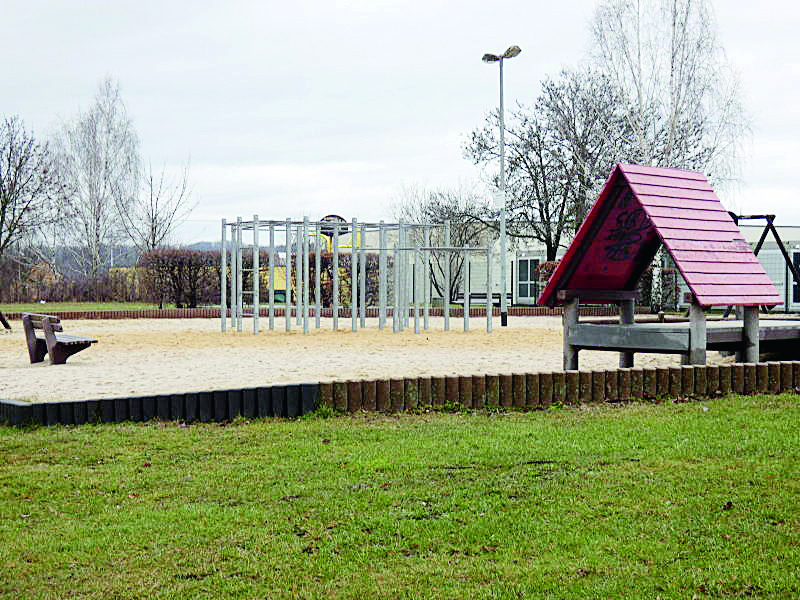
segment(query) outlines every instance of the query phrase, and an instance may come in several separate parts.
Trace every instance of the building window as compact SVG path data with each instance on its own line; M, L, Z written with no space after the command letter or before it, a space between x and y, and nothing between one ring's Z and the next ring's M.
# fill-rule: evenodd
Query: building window
M518 299L521 303L527 300L535 300L539 293L538 287L538 283L536 275L536 268L539 263L539 258L526 258L518 260Z

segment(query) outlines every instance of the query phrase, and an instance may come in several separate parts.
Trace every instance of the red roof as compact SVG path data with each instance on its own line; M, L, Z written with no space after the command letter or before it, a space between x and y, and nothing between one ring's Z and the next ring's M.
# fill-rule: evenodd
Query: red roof
M617 164L595 203L537 301L541 305L553 306L558 303L557 290L634 290L638 281L663 243L701 306L742 305L749 306L782 304L782 298L703 174L686 170ZM583 301L592 302L588 295Z

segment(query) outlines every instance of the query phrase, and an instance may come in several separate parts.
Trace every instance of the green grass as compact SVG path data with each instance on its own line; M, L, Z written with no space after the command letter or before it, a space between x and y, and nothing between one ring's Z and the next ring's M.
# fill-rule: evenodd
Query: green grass
M138 310L154 309L158 308L158 304L153 304L136 302L47 302L43 304L37 303L28 303L0 304L0 312L8 313L23 312L34 312L48 314L53 312L72 311L88 312L93 311ZM165 304L164 308L175 308L174 304Z
M0 596L13 598L689 598L746 597L793 598L800 595L800 403L794 395L726 399L703 403L584 408L533 413L380 415L210 425L132 424L19 430L0 427Z

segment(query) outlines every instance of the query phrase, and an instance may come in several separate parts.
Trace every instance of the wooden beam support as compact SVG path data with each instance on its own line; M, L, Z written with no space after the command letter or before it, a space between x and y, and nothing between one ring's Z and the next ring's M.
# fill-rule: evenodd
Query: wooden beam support
M694 297L689 309L690 313L690 332L689 341L690 345L688 357L689 364L696 365L706 365L706 359L707 338L706 325L706 316L703 308Z
M563 307L562 319L563 327L563 370L578 370L578 348L571 345L569 338L569 328L577 325L579 320L579 301L578 297L574 297L566 302Z
M759 361L760 352L759 349L760 336L759 327L759 306L744 306L743 323L742 348L742 357L745 363L755 363Z
M635 315L635 299L626 299L619 302L619 324L624 325L633 324ZM634 353L627 351L619 353L619 364L620 368L632 368L634 365Z
M639 299L639 292L635 290L599 290L576 289L572 290L559 290L557 293L558 300L566 302L575 298L583 298L591 300L607 302L636 301Z

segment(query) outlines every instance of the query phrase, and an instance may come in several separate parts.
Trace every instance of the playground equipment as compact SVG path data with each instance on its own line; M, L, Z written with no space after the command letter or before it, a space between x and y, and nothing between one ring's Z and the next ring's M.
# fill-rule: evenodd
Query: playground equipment
M454 278L450 267L452 255L461 255L464 260L463 273L469 273L470 266L479 262L476 256L486 260L486 290L492 290L492 247L450 246L450 224L364 223L354 218L350 223L327 217L322 221L262 220L255 214L252 220L244 221L240 216L233 222L222 219L221 234L221 332L227 329L228 254L230 249L230 327L242 332L245 318L252 318L253 334L259 334L262 312L267 317L269 330L276 329L276 318L283 317L285 331L291 331L293 319L308 334L312 318L316 329L321 329L321 316L331 316L333 330L339 330L339 319L350 315L352 332L365 327L367 316L377 317L379 329L384 330L390 317L394 333L410 327L412 316L415 333L429 330L432 305L433 278L431 266L432 257L443 257L443 272L437 282L445 300L450 297ZM367 256L369 252L378 252L377 287L377 305L368 307ZM330 254L332 297L330 309L322 307L322 253ZM341 306L340 292L343 281L339 259L344 255L350 256L350 306ZM463 311L463 330L469 330L470 276L463 276L461 281L465 307ZM265 233L268 237L268 260L265 269L260 263L261 241ZM262 271L266 271L268 295L265 312L260 294ZM285 303L280 307L276 301L276 285L285 281ZM449 330L451 314L449 302L443 301L444 330ZM492 332L492 308L487 304L486 330ZM431 245L433 231L443 241L443 245ZM249 255L251 264L247 267L242 258ZM314 260L313 278L310 262Z
M683 364L705 364L707 350L736 351L747 362L758 362L760 350L775 349L798 343L800 332L797 322L770 320L759 325L759 306L774 306L782 303L781 297L728 212L724 208L703 174L691 171L620 164L615 167L600 195L538 300L538 304L563 306L564 340L564 370L578 369L578 353L581 349L616 350L620 352L620 367L632 367L635 351L682 354ZM688 285L690 308L689 322L655 323L634 323L635 285L663 243ZM578 323L579 301L594 303L617 303L620 310L619 323ZM707 322L705 309L714 306L741 306L742 318L739 322Z

